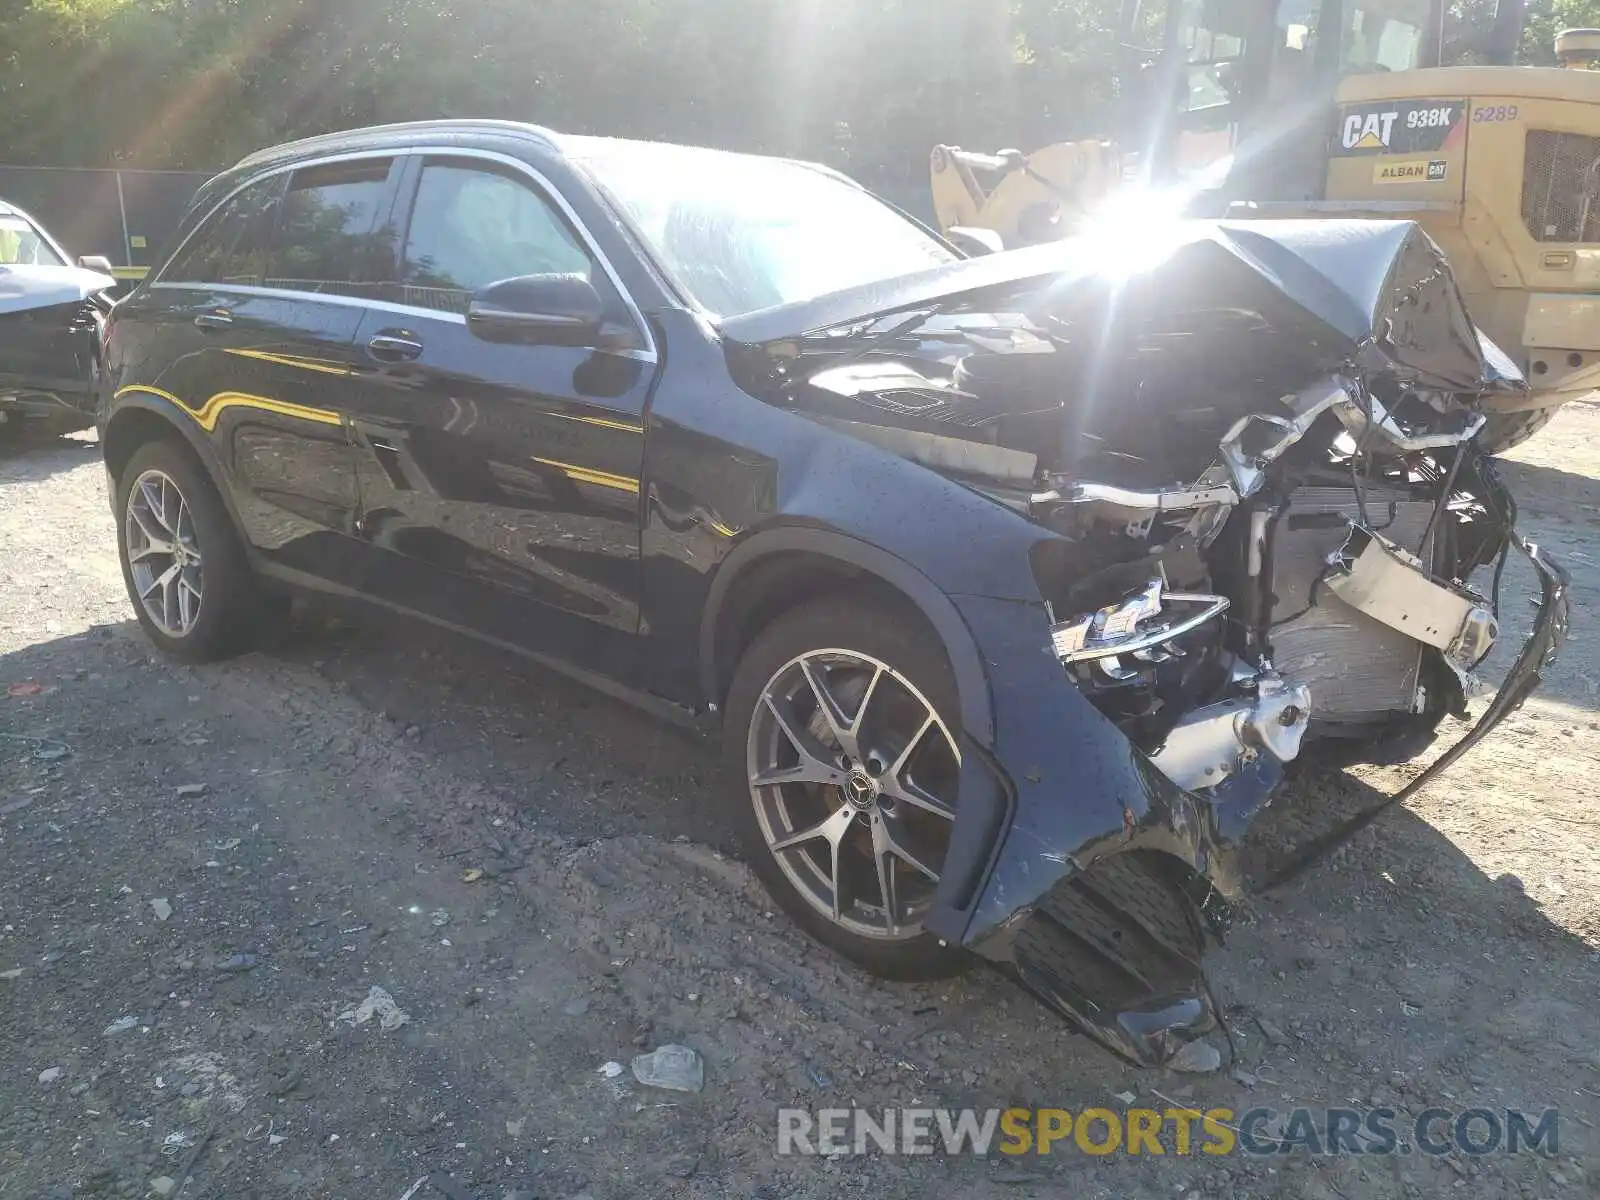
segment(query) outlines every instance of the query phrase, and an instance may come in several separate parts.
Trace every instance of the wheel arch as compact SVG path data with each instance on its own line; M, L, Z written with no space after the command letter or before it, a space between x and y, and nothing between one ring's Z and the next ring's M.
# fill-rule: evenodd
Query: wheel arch
M783 526L754 534L740 543L720 566L712 582L702 616L699 652L702 694L710 704L720 707L742 652L759 630L782 613L833 591L863 586L887 592L917 612L940 642L955 679L962 724L968 736L986 745L993 742L993 714L988 681L976 643L954 604L928 577L900 558L876 546L836 531L806 526Z
M123 392L100 433L102 457L112 482L112 504L116 503L115 493L116 483L127 463L140 446L159 439L173 441L187 448L202 467L218 494L243 545L249 546L232 494L211 444L176 402L155 392L138 389Z

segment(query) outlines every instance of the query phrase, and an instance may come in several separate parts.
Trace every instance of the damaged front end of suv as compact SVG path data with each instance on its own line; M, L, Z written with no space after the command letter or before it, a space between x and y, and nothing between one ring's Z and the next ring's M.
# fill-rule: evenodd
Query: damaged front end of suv
M1567 604L1562 570L1515 533L1516 505L1476 442L1484 395L1524 385L1509 362L1473 328L1442 254L1414 225L1398 221L1188 225L1160 254L1130 265L1095 247L1067 243L1003 254L725 322L722 332L744 377L765 379L773 401L962 484L1026 519L1039 532L1029 551L1037 602L952 595L987 664L994 738L964 758L954 832L925 928L994 962L1100 1043L1139 1063L1159 1065L1218 1021L1199 961L1242 885L1237 846L1298 755L1310 745L1342 761L1400 762L1428 747L1443 716L1466 717L1477 669L1498 637L1498 569L1511 552L1531 560L1544 591L1536 629L1477 724L1407 790L1430 780L1529 694L1564 636ZM1485 567L1495 568L1489 595L1468 583Z

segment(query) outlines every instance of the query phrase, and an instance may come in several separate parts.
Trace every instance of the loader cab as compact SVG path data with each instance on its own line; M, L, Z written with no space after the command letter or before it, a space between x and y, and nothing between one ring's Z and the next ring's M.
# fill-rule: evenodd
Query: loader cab
M1121 40L1128 58L1121 71L1131 126L1124 139L1140 148L1151 180L1161 184L1227 174L1233 193L1248 182L1248 191L1268 186L1272 194L1292 194L1320 187L1326 132L1331 125L1334 92L1340 79L1350 74L1406 71L1439 64L1444 0L1124 0Z

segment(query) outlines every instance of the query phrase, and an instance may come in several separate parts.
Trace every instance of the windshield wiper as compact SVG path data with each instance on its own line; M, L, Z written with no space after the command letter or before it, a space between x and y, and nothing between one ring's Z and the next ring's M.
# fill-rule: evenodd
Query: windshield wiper
M920 309L904 320L880 332L873 332L870 326L842 340L845 348L837 357L831 357L811 370L798 374L786 381L785 388L792 388L806 382L823 369L835 369L860 362L886 344L892 342L917 329L945 311L946 304L937 303Z

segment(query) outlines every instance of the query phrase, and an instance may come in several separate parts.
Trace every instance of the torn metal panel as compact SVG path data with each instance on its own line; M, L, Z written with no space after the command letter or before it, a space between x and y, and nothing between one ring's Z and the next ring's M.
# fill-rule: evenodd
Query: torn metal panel
M1471 670L1490 652L1498 633L1497 621L1483 600L1464 589L1451 587L1432 580L1420 560L1371 530L1352 526L1350 537L1325 581L1330 590L1352 608L1413 639L1443 651L1449 661L1464 670Z
M1255 682L1255 696L1198 708L1185 716L1167 736L1163 746L1151 756L1151 761L1179 786L1189 790L1218 786L1265 752L1283 765L1297 758L1312 708L1312 691L1303 683L1287 683L1274 673L1264 673Z
M1270 586L1276 599L1268 639L1274 665L1288 676L1308 685L1316 698L1315 714L1318 721L1379 719L1387 712L1412 710L1421 680L1422 644L1347 605L1326 586L1331 560L1345 545L1365 506L1367 518L1382 525L1388 538L1414 546L1422 543L1435 502L1413 498L1398 488L1374 487L1367 490L1364 505L1351 487L1316 486L1296 489L1272 525Z
M1052 646L1064 665L1146 654L1224 614L1231 602L1223 596L1167 592L1160 579L1150 581L1145 588L1123 602L1051 626ZM1179 612L1168 611L1170 605L1179 605Z

